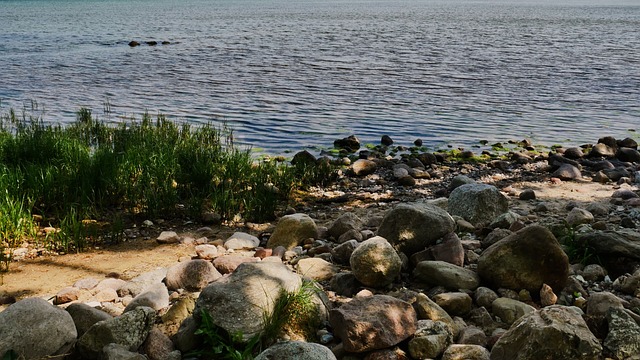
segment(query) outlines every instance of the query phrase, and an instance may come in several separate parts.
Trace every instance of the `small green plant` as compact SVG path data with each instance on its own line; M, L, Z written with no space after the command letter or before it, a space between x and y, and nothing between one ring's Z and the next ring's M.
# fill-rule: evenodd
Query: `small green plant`
M243 334L240 332L234 334L230 334L222 328L214 324L211 315L205 310L201 310L201 323L199 328L194 335L199 335L203 337L205 349L199 350L190 355L202 356L213 359L250 360L254 358L254 354L260 343L260 334L256 334L247 342L243 342Z
M560 230L560 233L558 239L569 259L570 263L580 263L584 265L595 263L600 263L600 260L595 249L583 242L579 240L575 227L571 226L565 220L564 224L564 228Z

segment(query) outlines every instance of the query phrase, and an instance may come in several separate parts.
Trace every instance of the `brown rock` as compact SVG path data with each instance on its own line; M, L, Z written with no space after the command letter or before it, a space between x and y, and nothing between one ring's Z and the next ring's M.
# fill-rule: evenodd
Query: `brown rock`
M330 322L336 334L343 342L345 351L359 353L372 350L388 348L399 343L413 335L417 328L417 321L416 312L410 304L401 300L385 295L375 295L356 298L336 309L330 311Z

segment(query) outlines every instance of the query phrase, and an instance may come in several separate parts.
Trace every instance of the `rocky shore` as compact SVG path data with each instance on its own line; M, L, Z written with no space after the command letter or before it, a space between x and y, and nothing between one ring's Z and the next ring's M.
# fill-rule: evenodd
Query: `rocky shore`
M601 138L597 144L541 152L525 140L501 157L486 151L483 159L468 151L433 153L412 149L394 148L391 138L382 138L381 145L363 150L354 136L336 141L336 147L345 150L337 159L319 158L303 151L293 158L311 164L328 161L344 164L337 183L327 188L315 189L283 212L274 224L234 224L233 234L221 238L213 225L189 231L167 231L149 221L147 229L155 229L155 242L189 249L191 255L157 270L128 278L82 278L46 298L23 298L0 311L0 358L153 359L194 359L193 351L202 348L203 335L198 334L205 313L217 327L248 338L265 327L265 314L273 314L279 294L301 290L308 278L317 283L313 314L319 320L313 329L287 328L280 340L260 353L256 359L507 359L640 359L640 172L640 154L634 139Z

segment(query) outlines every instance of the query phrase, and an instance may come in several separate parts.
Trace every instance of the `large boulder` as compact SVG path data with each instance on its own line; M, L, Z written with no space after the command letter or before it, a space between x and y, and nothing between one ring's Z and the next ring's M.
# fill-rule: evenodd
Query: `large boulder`
M595 360L600 359L602 348L598 340L589 330L581 315L581 311L576 308L553 305L533 312L520 318L510 328L497 342L493 347L491 353L491 360L534 360L543 359L566 360L580 359L585 360Z
M111 319L113 316L103 311L82 303L72 303L65 309L71 316L76 326L78 337L81 337L91 326L100 321Z
M289 250L301 244L307 239L311 238L315 239L318 238L318 229L313 219L306 214L298 213L284 216L279 220L274 231L268 241L267 246L269 248L273 248L281 246Z
M221 327L232 334L239 332L247 339L261 331L264 326L264 317L273 313L275 302L283 291L292 292L297 291L302 283L301 277L288 269L284 264L277 262L260 262L256 263L243 263L230 275L211 284L203 290L197 300L194 315L198 320L202 311L207 311L215 325Z
M30 359L38 359L66 353L73 345L77 336L77 331L73 319L69 313L39 298L27 298L13 304L0 313L0 358L10 358L5 354L12 350L19 358Z
M288 341L278 343L268 348L257 356L254 360L270 360L274 359L283 360L297 360L301 359L308 360L334 360L337 358L328 347L319 344L300 341Z
M640 326L624 309L618 308L611 308L607 315L607 319L609 331L604 341L604 345L607 350L613 354L615 359L640 359Z
M388 241L382 237L376 236L361 243L352 253L350 259L350 263L353 274L362 284L372 287L383 287L391 283L400 273L402 265L402 261L394 248L390 245Z
M456 265L441 261L423 261L418 263L413 272L414 279L419 282L435 286L442 286L453 290L464 289L474 290L479 286L480 280L476 272Z
M577 236L577 241L584 244L599 254L609 255L617 257L625 257L633 259L640 259L640 233L629 229L619 229L615 231L597 231Z
M480 227L488 225L497 217L508 210L508 200L495 186L477 183L475 184L468 184L457 187L450 195L448 203L448 210L450 214L460 216L475 226Z
M567 256L552 233L544 227L537 225L531 225L493 244L482 253L478 261L478 274L483 280L497 288L503 287L518 291L524 289L537 294L545 283L553 288L555 292L560 292L565 285L569 274L569 262Z
M198 259L178 263L169 268L166 275L165 282L168 289L173 290L184 289L190 291L199 291L205 287L210 283L218 279L222 276L216 269L213 264L209 261Z
M330 312L330 321L335 333L342 340L345 351L359 353L377 349L387 348L396 345L414 334L417 328L417 320L416 313L411 304L387 295L375 295L366 297L358 297Z
M83 335L79 339L76 346L78 353L81 358L92 359L101 358L104 347L109 344L116 344L124 346L126 350L135 352L143 344L156 321L156 315L155 310L147 307L139 307L118 317L102 321L95 324Z
M423 203L407 203L398 205L394 208L386 213L379 227L377 234L385 239L396 248L409 256L430 246L435 244L438 239L455 230L455 223L452 217L443 209L434 205Z

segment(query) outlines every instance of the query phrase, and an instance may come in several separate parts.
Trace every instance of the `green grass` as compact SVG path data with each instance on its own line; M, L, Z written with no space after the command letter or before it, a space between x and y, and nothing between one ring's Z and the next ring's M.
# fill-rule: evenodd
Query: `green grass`
M274 343L285 335L296 334L310 340L314 338L317 330L321 323L321 318L319 314L318 305L314 300L320 290L316 283L305 280L298 290L290 292L283 290L275 300L273 311L264 311L263 316L264 327L259 333L245 341L242 332L230 334L222 328L214 324L213 320L207 311L202 311L200 315L201 321L198 329L195 334L201 336L203 340L203 347L189 354L200 358L212 359L251 360L260 352Z
M19 116L13 111L0 115L0 193L8 196L1 205L15 215L0 218L0 227L13 229L3 237L1 250L15 247L20 229L16 227L16 217L32 219L32 215L42 216L46 224L62 228L60 232L47 238L50 247L70 251L84 248L100 237L83 220L92 219L108 224L101 229L121 228L123 218L140 217L180 218L197 216L204 211L216 211L225 219L239 217L252 221L272 220L279 206L283 206L294 190L330 181L335 170L331 165L310 166L292 165L276 161L255 161L249 149L241 149L233 144L233 133L224 126L220 128L207 124L197 127L170 121L161 115L154 119L146 113L140 120L133 119L117 124L106 124L93 117L89 109L78 110L76 121L66 127L45 124L41 118Z

